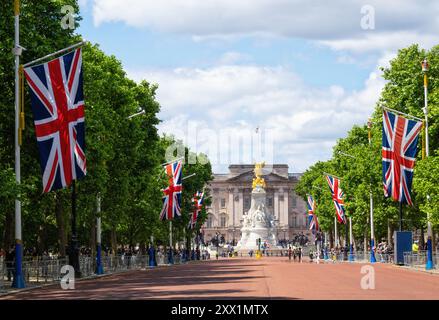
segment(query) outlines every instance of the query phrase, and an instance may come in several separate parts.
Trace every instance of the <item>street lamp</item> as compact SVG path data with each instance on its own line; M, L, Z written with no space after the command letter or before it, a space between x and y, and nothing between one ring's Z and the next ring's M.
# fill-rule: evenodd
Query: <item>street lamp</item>
M370 197L370 232L371 230L370 239L370 262L375 264L376 260L374 248L375 246L374 235L374 231L373 202L372 185L372 181L370 181L370 189L369 193ZM371 146L371 130L372 122L370 118L367 123L368 127L368 138L369 146ZM358 158L354 156L340 151L337 153L354 159ZM352 253L353 249L352 243L350 250ZM352 242L352 238L351 241Z
M425 118L425 149L426 157L429 157L429 144L428 123L428 97L427 99L428 91L428 81L427 74L429 70L429 65L427 59L425 58L422 63L422 71L424 75L424 106L423 110ZM432 254L432 226L429 212L427 212L427 232L428 236L427 241L427 255L426 270L430 270L434 267L433 263ZM427 200L428 202L430 198L428 195Z

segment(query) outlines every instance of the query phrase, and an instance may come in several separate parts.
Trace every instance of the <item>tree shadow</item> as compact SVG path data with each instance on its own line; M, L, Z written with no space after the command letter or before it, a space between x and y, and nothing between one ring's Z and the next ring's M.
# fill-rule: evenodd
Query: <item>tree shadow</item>
M257 297L253 294L249 295L250 291L246 289L246 284L266 277L252 274L257 268L264 265L264 263L251 264L238 259L236 260L224 260L156 268L139 271L133 271L92 280L76 281L74 290L63 290L57 285L20 293L4 297L3 299L50 300L113 300L160 299L205 300L234 299L246 300L263 299L288 299L284 297L269 298ZM232 288L224 289L214 288L219 284L225 283L240 283ZM208 289L200 289L195 286L207 285Z

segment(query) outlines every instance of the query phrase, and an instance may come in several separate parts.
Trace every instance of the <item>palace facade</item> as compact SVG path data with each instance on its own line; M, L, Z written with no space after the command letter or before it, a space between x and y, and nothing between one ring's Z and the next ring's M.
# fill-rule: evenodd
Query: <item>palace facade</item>
M212 205L207 207L208 217L202 228L205 240L209 241L218 233L224 237L226 242L236 244L241 237L241 228L243 221L243 216L250 208L251 203L252 181L254 177L254 165L230 165L228 174L214 174L214 179L208 187L212 198ZM302 233L306 235L310 235L307 225L306 203L295 193L295 188L302 174L288 172L288 165L277 164L268 166L264 170L264 177L266 184L266 209L275 216L277 240L285 240L293 239L295 235Z

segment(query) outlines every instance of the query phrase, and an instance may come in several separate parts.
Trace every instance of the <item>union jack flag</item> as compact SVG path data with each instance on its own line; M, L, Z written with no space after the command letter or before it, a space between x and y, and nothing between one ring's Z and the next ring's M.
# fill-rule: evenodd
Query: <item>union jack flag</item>
M413 171L415 164L418 140L420 131L422 127L422 122L414 121L384 110L383 115L382 157L382 168L384 192L386 197L392 197L393 200L411 205L413 205L411 197L411 187L413 176Z
M312 196L310 195L308 195L307 200L308 212L308 216L309 230L311 230L314 232L319 230L318 218L317 218L315 210L315 202Z
M169 186L163 190L164 194L163 198L163 207L160 216L160 220L171 220L177 216L181 216L181 204L182 182L182 159L173 163L168 164L164 167L169 180Z
M83 85L82 56L81 48L62 56L47 63L23 69L31 91L31 102L37 140L40 156L40 163L42 171L43 189L44 193L67 187L75 180L79 179L86 175L85 138Z
M337 220L342 224L346 223L345 211L343 197L344 194L340 187L340 181L338 178L328 175L326 177L330 189L332 194L332 198L336 209Z
M194 204L194 210L191 216L188 227L191 229L195 228L196 223L198 219L199 214L201 211L202 206L204 199L204 193L202 192L197 191L192 200Z

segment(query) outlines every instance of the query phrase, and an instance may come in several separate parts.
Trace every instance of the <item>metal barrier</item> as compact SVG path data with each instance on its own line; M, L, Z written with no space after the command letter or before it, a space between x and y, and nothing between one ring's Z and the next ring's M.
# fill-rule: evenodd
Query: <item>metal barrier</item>
M68 258L49 257L27 258L23 259L22 268L27 287L59 282L62 278L61 269L63 265L68 265ZM149 268L149 255L119 255L117 256L102 256L101 260L105 274L110 274L122 272L130 270L139 270ZM14 267L13 263L9 264L4 261L0 261L0 292L6 292L11 289L11 284L13 279ZM79 260L81 275L82 279L90 278L96 276L96 258L88 256L80 256ZM168 265L168 256L158 252L156 258L157 265ZM183 264L181 254L176 253L173 258L173 264ZM8 278L8 272L10 277Z
M415 253L413 252L404 252L404 265L407 266L415 268L425 268L425 267L427 260L427 252L425 251L419 251ZM438 252L433 252L433 260L434 268L438 270L438 263L439 261L438 256Z

